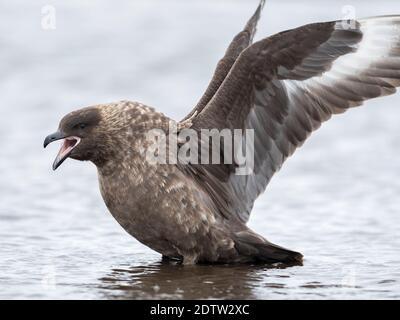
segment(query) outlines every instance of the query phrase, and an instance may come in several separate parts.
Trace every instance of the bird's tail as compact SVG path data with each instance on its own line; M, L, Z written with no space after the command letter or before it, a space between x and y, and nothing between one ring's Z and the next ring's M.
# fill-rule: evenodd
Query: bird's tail
M281 263L289 265L302 265L303 256L298 252L292 251L271 243L259 235L250 230L245 231L242 231L235 234L235 247L240 256L242 256L244 260L250 260L256 262L269 263L267 264Z

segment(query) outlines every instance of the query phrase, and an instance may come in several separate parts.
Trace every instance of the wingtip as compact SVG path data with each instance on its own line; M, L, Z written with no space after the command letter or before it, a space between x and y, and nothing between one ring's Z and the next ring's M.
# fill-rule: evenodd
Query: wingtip
M258 18L260 17L261 13L261 12L263 9L265 5L266 0L261 0L258 6L254 15L255 16Z
M249 20L246 25L245 30L249 31L252 35L253 37L256 31L256 27L261 15L261 13L264 7L266 0L261 0L256 10L253 15Z

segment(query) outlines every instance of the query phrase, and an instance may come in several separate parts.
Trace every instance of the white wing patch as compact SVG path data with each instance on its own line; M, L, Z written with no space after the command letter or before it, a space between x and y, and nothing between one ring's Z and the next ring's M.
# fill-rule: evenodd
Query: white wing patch
M343 112L349 107L361 105L364 100L394 93L396 91L395 87L400 85L400 16L388 16L386 17L366 18L359 21L363 39L355 45L355 50L336 59L329 70L320 75L304 80L283 80L288 93L289 100L294 103L299 95L309 94L319 104L328 106L334 114ZM342 22L337 22L336 28L343 28ZM330 117L327 113L325 121Z

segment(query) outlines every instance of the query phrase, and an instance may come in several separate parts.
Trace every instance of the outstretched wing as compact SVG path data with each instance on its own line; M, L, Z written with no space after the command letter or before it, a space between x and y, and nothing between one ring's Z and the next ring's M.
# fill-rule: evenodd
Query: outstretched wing
M199 114L209 102L221 85L239 56L244 50L252 44L258 22L266 0L261 0L258 7L253 15L249 20L243 30L235 36L225 53L224 57L219 61L211 81L202 97L195 107L182 121L190 118L194 114Z
M194 177L207 191L219 207L223 215L228 218L239 218L243 223L247 221L255 200L265 189L273 174L279 170L283 163L307 138L316 129L333 115L344 112L349 108L361 105L364 100L394 93L400 84L400 16L388 16L371 18L355 21L340 21L312 24L277 34L254 44L241 53L230 72L208 104L191 120L193 129L229 128L254 129L255 140L254 147L254 173L246 176L235 175L233 165L194 165L186 166L185 171Z

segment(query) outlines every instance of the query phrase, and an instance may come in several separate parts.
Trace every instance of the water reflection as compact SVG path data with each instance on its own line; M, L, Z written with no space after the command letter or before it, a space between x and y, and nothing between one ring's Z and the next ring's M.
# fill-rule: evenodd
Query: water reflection
M121 267L113 269L108 275L100 279L101 283L100 287L104 290L105 298L136 299L206 299L210 298L221 299L255 299L257 296L256 290L261 286L273 288L283 288L284 284L273 282L269 283L265 281L268 268L264 266L250 265L231 266L229 265L203 265L185 266L164 262L161 262L146 266Z

